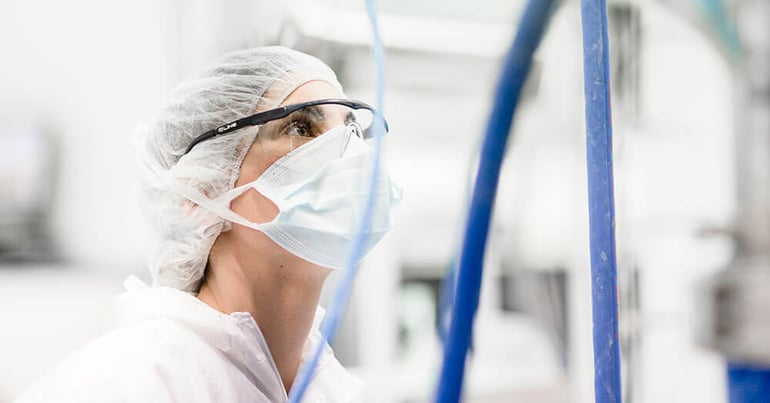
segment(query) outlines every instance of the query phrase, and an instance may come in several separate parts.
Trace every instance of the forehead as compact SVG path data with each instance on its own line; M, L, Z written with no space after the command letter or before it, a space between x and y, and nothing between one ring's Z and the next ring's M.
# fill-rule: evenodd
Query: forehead
M318 80L315 80L304 83L291 92L281 103L281 105L287 105L320 99L329 98L340 98L344 96L339 90L327 82Z

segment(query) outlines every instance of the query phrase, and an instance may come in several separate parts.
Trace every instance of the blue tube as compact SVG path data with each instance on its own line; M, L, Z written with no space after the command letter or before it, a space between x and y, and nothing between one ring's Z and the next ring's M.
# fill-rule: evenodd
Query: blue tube
M454 403L459 401L464 373L466 356L470 344L473 322L478 303L482 276L483 261L491 214L497 190L500 169L518 100L532 62L532 56L538 46L550 16L555 0L529 0L526 5L514 40L505 58L501 75L495 91L493 106L488 121L468 217L457 276L456 295L452 311L452 318L447 341L444 347L444 357L436 397L437 402Z
M770 401L770 368L764 367L756 367L735 363L728 363L728 391L730 403L762 403Z
M376 109L374 127L378 132L373 133L374 141L374 155L370 172L368 195L357 230L354 244L347 258L344 273L338 284L324 320L321 327L322 340L314 350L308 362L303 364L298 373L289 395L289 403L300 403L307 389L326 342L331 342L350 296L357 271L358 262L363 258L363 234L370 225L374 206L374 196L380 169L380 161L384 122L383 114L384 92L384 48L381 38L377 21L377 10L375 0L366 0L367 12L373 32L373 39L372 52L376 70L375 75Z
M606 0L581 0L584 62L585 110L586 118L589 220L592 288L593 332L595 398L596 403L618 403L622 401L618 328L618 308L613 171L612 148L612 130L610 96L609 49Z

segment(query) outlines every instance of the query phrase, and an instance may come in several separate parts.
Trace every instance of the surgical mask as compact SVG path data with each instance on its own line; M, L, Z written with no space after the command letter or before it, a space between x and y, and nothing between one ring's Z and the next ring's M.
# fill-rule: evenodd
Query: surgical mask
M195 197L182 189L181 193L202 207L227 220L262 232L276 243L294 255L321 266L336 269L343 268L353 246L368 194L371 167L374 154L372 149L359 137L351 134L351 126L339 126L290 152L276 161L256 180L233 189L214 199ZM370 225L363 231L362 256L372 249L391 227L391 207L400 202L400 188L381 170L378 176ZM279 208L279 213L272 221L260 224L249 221L230 209L230 202L250 189L255 190L273 202Z

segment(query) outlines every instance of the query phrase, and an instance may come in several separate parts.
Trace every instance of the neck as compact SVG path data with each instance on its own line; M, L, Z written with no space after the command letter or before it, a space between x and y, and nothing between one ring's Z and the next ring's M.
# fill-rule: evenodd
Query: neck
M249 312L257 323L265 339L287 393L290 389L298 370L306 339L311 329L318 304L322 287L329 270L320 268L294 257L269 259L242 259L243 255L235 253L219 256L213 253L206 279L197 298L223 313L242 312Z

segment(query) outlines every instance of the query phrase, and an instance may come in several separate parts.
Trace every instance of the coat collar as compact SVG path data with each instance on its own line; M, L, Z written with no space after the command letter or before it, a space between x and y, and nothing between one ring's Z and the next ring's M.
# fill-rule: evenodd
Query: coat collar
M204 339L224 357L248 376L257 387L269 389L271 401L287 401L286 393L262 332L253 317L248 312L221 313L198 299L194 294L167 287L150 287L134 276L130 276L125 283L127 291L115 297L112 302L109 326L114 328L145 320L165 318L177 321ZM320 343L324 344L320 359L305 395L305 401L330 402L350 402L362 392L362 382L343 369L319 331L325 312L319 305L316 312L310 334L306 340L302 360L307 360ZM272 368L273 376L269 379L265 379L264 365Z

